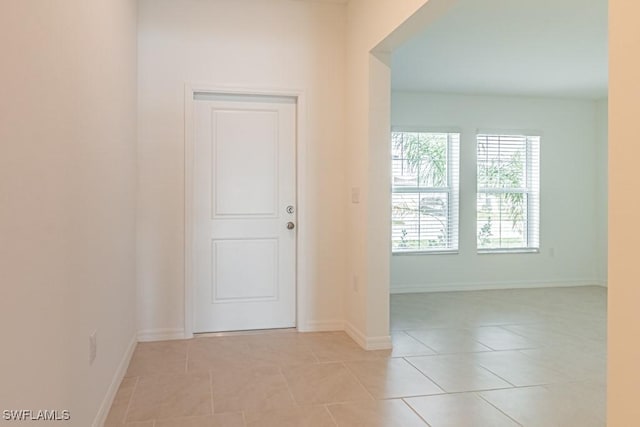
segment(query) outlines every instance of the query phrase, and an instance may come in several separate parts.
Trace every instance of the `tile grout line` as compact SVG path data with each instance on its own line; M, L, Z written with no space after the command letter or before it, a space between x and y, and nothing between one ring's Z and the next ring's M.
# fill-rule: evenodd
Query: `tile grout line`
M488 404L493 407L498 411L513 421L519 426L524 426L514 418L497 406L495 405L487 399L483 397L480 393L475 393L476 396L487 403Z
M417 356L424 356L437 355L438 353L432 348L426 344L414 337L408 333L408 330L399 330L399 332L403 334L407 337L411 339L416 341L418 344L422 345L427 349L433 353L434 354L415 354L416 357ZM396 357L410 357L406 355L405 356L394 356ZM390 332L393 337L393 331L390 331Z
M332 421L336 427L338 426L338 424L336 420L333 415L329 409L328 404L325 404L323 405L325 409L329 415Z
M409 333L409 330L400 330L423 345L433 352L435 354L427 355L422 355L420 354L404 356L399 357L423 357L434 356L447 355L470 354L487 353L507 351L515 351L513 350L502 350L494 349L485 344L484 344L479 341L472 339L475 343L487 348L487 350L483 350L467 352L463 351L443 352L438 351L431 347L427 344ZM434 328L437 329L463 329L461 328ZM420 330L419 328L414 330ZM431 330L429 329L423 329L426 330Z
M427 421L427 420L422 417L405 399L407 398L401 398L400 400L414 413L429 427L431 427L431 426Z
M511 350L493 350L487 349L489 350L471 351L472 352L466 351L440 352L436 352L433 354L420 354L401 356L404 357L427 357L444 356L467 355L481 354L498 353L506 351L513 351Z
M317 363L321 363L319 358L313 349L313 348L311 345L305 344L307 347L307 349L312 355L313 356Z
M209 380L210 398L211 410L212 415L216 414L215 413L215 408L213 394L213 375L210 369L208 372Z
M125 424L127 420L134 395L137 389L140 378L141 377L137 376L136 379L133 389L126 408L123 420L122 419L123 424ZM155 425L155 420L154 423Z
M376 402L388 400L397 400L400 398L385 398L387 399L359 400L350 400L333 402L325 403L320 403L310 404L310 405L314 406L324 405L331 406L344 405L361 403L366 402Z
M434 349L435 348L430 347L430 346L409 333L409 330L402 330L405 334L414 339L426 347L430 350L434 352L434 355L441 354Z
M508 384L512 386L512 388L517 388L518 386L499 375L488 368L479 363L476 365L482 369L486 370L486 371L500 379Z
M314 357L318 362L319 363L323 363L320 359L316 353L316 352L312 347L311 345L309 348L309 349L313 355Z
M356 381L367 393L372 399L372 400L376 401L377 400L364 384L362 382L349 366L344 362L340 362L342 366L346 369L347 373L353 377Z
M571 380L570 377L566 376L564 371L558 368L551 366L548 361L542 360L528 355L521 350L517 351L524 357L537 364L545 369L553 371L561 377L565 377L566 381L561 382L568 382ZM537 349L526 349L529 350L542 350L542 348ZM554 383L546 383L549 384L556 384Z
M421 370L405 357L406 358L403 358L411 367L417 371L422 375L432 382L439 388L444 392L440 394L448 394L448 392L438 383L424 372Z
M295 405L300 406L300 404L294 396L287 378L284 374L282 366L278 366L278 370L281 376L285 383L288 392L292 400Z
M509 329L507 329L507 327L512 326L522 326L524 325L514 324L505 324L507 325L502 325L496 326L506 331L515 334L523 338L528 340L533 341L530 337L528 337L523 334L516 331L513 331Z
M192 341L188 341L187 344L186 348L185 361L185 374L188 374L189 362L190 346L191 348Z

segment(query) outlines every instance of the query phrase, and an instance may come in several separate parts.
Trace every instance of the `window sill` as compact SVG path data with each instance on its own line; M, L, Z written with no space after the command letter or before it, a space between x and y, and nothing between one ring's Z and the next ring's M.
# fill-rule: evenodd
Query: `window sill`
M490 254L526 254L528 253L532 254L536 254L540 253L540 250L535 248L516 248L512 249L482 249L477 252L479 255Z
M417 256L426 255L454 255L459 254L459 250L447 250L415 251L398 251L392 252L392 256L404 256L419 255Z

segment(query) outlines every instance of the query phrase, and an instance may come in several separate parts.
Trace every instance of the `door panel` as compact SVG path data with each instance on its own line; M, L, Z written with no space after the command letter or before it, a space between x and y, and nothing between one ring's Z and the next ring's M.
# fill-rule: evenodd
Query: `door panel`
M287 213L287 206L295 206L295 156L296 106L294 102L263 98L247 100L225 97L220 100L208 99L195 101L194 197L195 223L194 230L195 332L210 332L291 327L295 326L295 275L296 231L287 229L287 222L295 222L295 213Z
M215 217L229 215L246 215L275 216L278 202L278 111L250 110L215 110L212 115L215 148L214 157L213 179L216 187L213 196Z
M212 281L213 289L212 293L213 297L212 303L229 302L268 301L277 300L278 292L278 274L277 261L278 255L278 239L248 239L238 240L213 240L213 265L212 271L216 274ZM248 264L252 268L245 268Z

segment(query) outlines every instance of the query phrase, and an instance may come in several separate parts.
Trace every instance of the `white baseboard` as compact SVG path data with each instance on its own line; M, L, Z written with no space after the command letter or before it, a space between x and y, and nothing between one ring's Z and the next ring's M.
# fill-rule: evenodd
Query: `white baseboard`
M422 293L435 292L462 291L493 290L512 289L548 288L559 287L600 286L602 286L601 281L594 279L590 280L549 281L519 281L497 282L459 283L440 283L391 286L390 294Z
M358 329L354 325L349 322L345 322L345 332L359 345L366 350L382 350L391 349L392 347L391 336L367 337Z
M387 350L392 349L392 342L390 334L389 336L371 337L366 339L366 350Z
M138 342L150 342L157 341L176 340L180 340L185 339L185 333L184 329L180 328L171 329L167 328L168 329L153 329L143 330L139 331L137 336Z
M352 324L349 322L345 322L344 329L347 334L359 345L366 350L366 338L364 334Z
M120 362L105 396L96 415L92 424L92 427L102 427L105 422L120 385L125 375L134 352L137 342L137 338L135 335L131 340Z
M315 332L338 331L342 331L345 329L343 320L328 320L326 321L309 321L304 325L300 326L297 328L299 332Z

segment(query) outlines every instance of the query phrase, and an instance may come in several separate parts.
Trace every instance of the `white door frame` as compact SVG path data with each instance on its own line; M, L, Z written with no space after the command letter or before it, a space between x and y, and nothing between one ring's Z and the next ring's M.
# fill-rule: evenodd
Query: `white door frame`
M296 181L297 237L296 254L296 328L301 331L308 330L307 319L308 304L307 255L306 238L309 228L306 220L308 219L305 191L307 187L306 172L306 99L304 91L292 89L279 89L217 86L216 85L187 83L185 87L185 201L184 282L184 338L188 339L193 337L195 284L193 279L194 265L193 247L194 219L194 178L193 174L194 164L194 110L195 94L201 93L225 95L264 96L289 97L296 99Z

